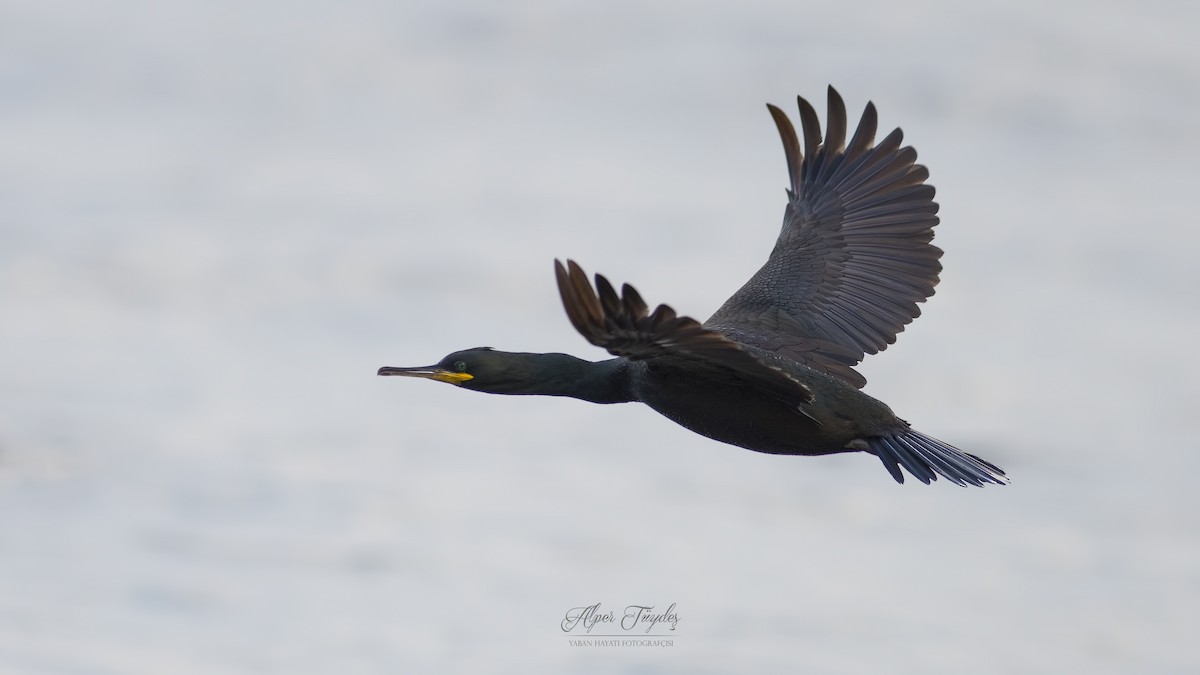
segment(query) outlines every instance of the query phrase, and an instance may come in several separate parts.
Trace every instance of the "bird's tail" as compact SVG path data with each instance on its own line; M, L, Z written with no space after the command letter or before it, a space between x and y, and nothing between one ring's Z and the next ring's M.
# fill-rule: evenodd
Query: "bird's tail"
M1005 484L1009 482L1002 469L980 458L912 429L907 429L892 434L866 439L872 450L899 484L905 482L900 466L926 485L940 476L960 486L982 486L988 483Z

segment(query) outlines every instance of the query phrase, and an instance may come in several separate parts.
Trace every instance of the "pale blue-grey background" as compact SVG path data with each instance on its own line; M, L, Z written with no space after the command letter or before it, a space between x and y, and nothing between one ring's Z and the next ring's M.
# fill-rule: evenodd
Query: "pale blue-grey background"
M442 672L1183 673L1200 669L1200 475L1196 188L1200 100L1199 4L1182 2L552 3L549 2L0 2L0 673L359 673ZM569 327L557 300L550 261L567 256L703 319L763 261L776 235L786 184L782 152L763 103L822 98L833 82L856 115L869 98L879 105L882 131L901 125L931 171L944 217L935 241L947 251L942 286L894 348L865 362L868 389L921 429L1000 463L1014 478L1009 488L895 485L874 457L786 458L757 455L697 437L637 405L600 407L569 400L490 397L427 382L374 378L377 366L429 364L451 350L481 345L602 357ZM571 648L558 625L569 607L676 603L680 619L673 648Z

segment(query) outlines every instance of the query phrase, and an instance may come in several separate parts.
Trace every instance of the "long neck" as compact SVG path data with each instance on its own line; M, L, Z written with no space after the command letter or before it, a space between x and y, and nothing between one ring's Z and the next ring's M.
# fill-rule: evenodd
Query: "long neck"
M598 362L591 362L564 354L536 354L528 366L538 375L533 379L537 384L517 393L570 397L597 403L622 403L636 400L632 392L629 369L630 364L626 359L616 358Z

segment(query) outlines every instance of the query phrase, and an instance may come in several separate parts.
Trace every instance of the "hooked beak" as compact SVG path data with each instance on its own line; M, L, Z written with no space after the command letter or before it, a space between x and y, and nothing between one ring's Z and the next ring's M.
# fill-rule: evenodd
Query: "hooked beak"
M474 379L472 375L465 373L449 371L442 369L435 365L424 367L380 367L377 373L378 376L395 376L414 377L428 379L459 385L468 380Z

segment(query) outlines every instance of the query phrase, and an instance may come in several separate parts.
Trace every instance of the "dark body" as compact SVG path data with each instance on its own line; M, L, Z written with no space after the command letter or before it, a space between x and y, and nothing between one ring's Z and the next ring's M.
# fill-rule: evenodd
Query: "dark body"
M736 382L713 383L710 379L696 377L680 369L658 368L634 361L628 365L635 372L633 390L635 398L676 423L706 437L743 448L770 454L818 455L867 449L851 446L854 440L908 427L885 404L827 375L781 359L779 365L806 384L813 393L813 401L792 406L770 395Z
M626 283L619 292L599 273L592 282L575 261L555 262L556 279L566 314L580 335L618 358L593 363L564 354L511 353L481 347L452 353L433 366L414 368L383 367L378 374L423 377L493 394L568 396L596 403L641 402L684 427L709 438L759 452L786 455L816 455L862 451L876 455L898 483L905 481L901 467L926 484L940 476L960 485L1004 484L1006 474L993 464L913 429L886 405L860 391L866 381L853 367L865 356L885 349L920 312L917 305L931 296L938 281L942 251L931 244L938 209L927 173L897 128L876 145L877 114L869 103L850 140L844 103L831 86L825 137L810 103L798 98L804 145L783 111L768 105L784 145L790 182L783 225L767 262L704 324L659 304L652 312L634 288Z

